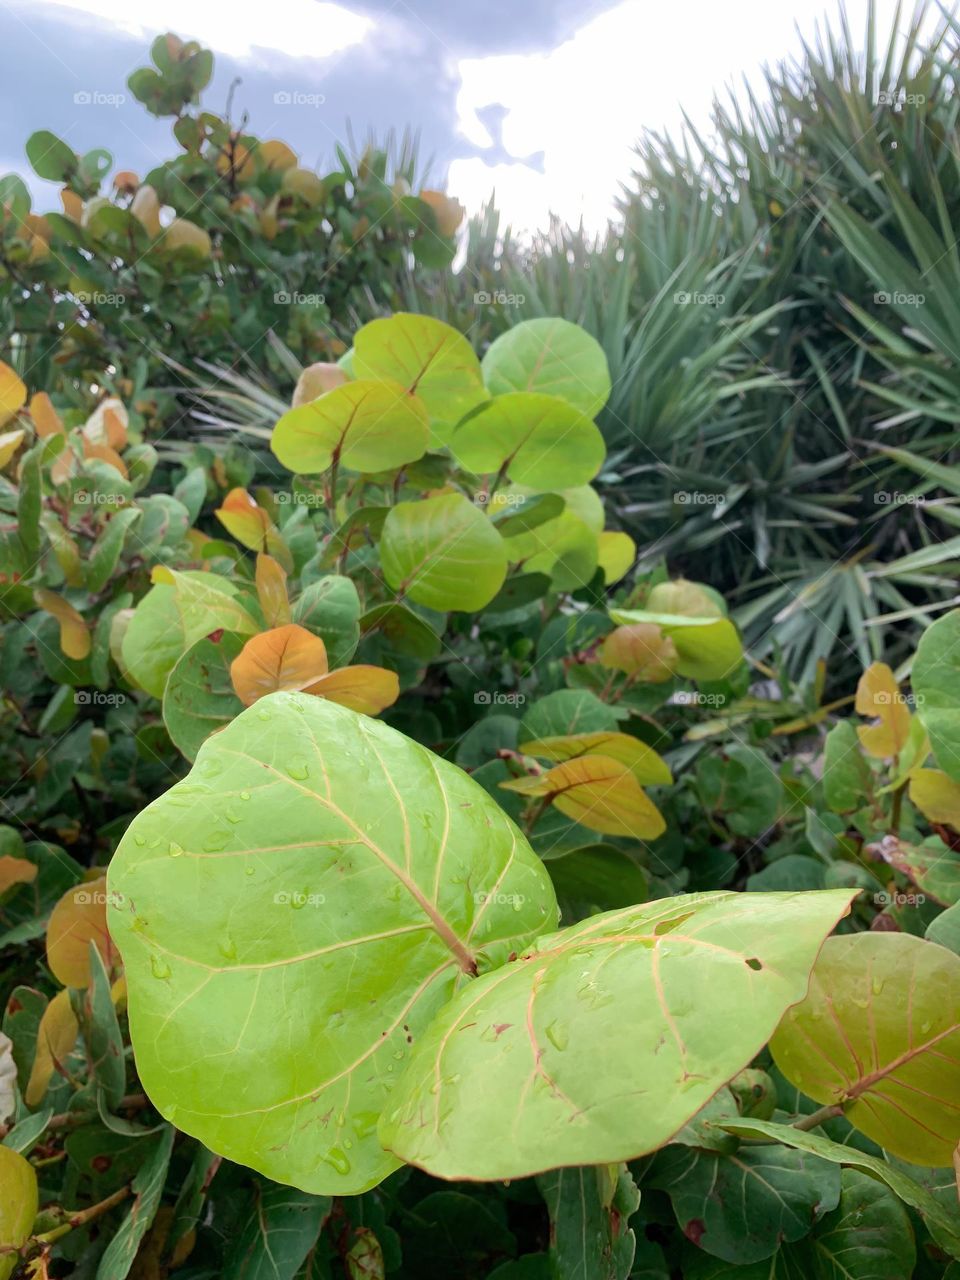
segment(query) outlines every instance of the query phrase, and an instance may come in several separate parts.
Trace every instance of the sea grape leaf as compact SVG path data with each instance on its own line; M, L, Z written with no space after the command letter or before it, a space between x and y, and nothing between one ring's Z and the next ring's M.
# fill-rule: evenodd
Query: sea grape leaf
M594 417L607 401L611 388L610 374L605 354L598 341L577 325L556 316L527 320L509 329L492 343L482 361L483 379L492 395L501 395L513 391L533 391L560 397L590 417Z
M224 498L221 506L213 513L230 534L245 547L258 553L272 556L286 572L292 571L293 563L290 552L282 536L265 509L241 486L231 490Z
M818 1134L775 1122L743 1118L724 1122L721 1127L739 1137L776 1141L841 1165L860 1170L885 1184L905 1203L916 1209L935 1233L939 1242L955 1257L960 1257L960 1235L954 1218L925 1187L894 1166L879 1157L861 1151L853 1146L843 1145Z
M408 393L398 381L363 379L344 383L314 400L290 410L278 420L271 438L271 449L280 462L291 471L303 474L315 474L327 471L335 460L350 470L368 472L392 470L421 458L429 445L429 428L426 407L419 396Z
M263 698L203 745L191 774L135 817L110 865L110 924L128 975L130 1024L142 1084L161 1113L212 1149L281 1181L315 1193L353 1193L374 1185L398 1164L376 1141L376 1121L410 1048L468 972L495 967L556 922L556 903L546 870L506 815L467 775L381 723L306 694L279 693Z
M432 317L398 312L390 317L373 320L359 329L354 338L354 375L359 379L392 380L400 384L406 394L417 396L425 405L439 442L445 442L446 432L435 424L455 424L468 412L488 397L483 381L480 363L468 340L457 330Z
M937 915L926 929L925 937L929 940L942 946L960 955L960 903Z
M960 610L952 610L927 628L920 638L911 670L911 684L919 716L929 734L932 752L937 763L953 780L960 781L960 703L956 694L960 683Z
M294 604L291 619L321 637L326 647L330 666L336 668L350 661L357 647L360 637L359 619L361 610L359 597L356 586L350 578L335 574L330 574L306 586Z
M874 662L862 673L857 687L855 709L858 714L874 719L878 723L857 727L857 734L864 751L873 758L884 759L899 755L909 739L911 715L891 668L886 663Z
M525 707L520 731L523 741L542 740L553 737L598 732L615 731L618 720L613 709L588 690L560 689Z
M684 1146L671 1146L657 1154L643 1182L668 1192L682 1232L702 1249L730 1263L746 1264L773 1256L781 1241L796 1241L803 1237L823 1214L837 1207L841 1192L841 1169L805 1152L773 1145L756 1147L743 1146L731 1155Z
M624 836L641 840L654 839L667 829L662 815L643 790L629 765L597 753L569 759L542 773L502 782L500 786L504 789L548 802L572 820L603 834Z
M521 753L552 761L566 761L585 755L601 755L620 762L628 766L638 782L644 785L666 785L672 782L672 775L668 765L651 746L630 735L616 732L592 732L547 737L519 744Z
M152 1224L160 1203L175 1136L175 1129L167 1124L155 1142L154 1149L139 1170L132 1184L134 1200L119 1228L113 1236L101 1258L96 1274L96 1280L125 1280L136 1258L141 1242Z
M786 1009L804 995L810 971L824 939L850 905L852 890L813 893L757 895L724 893L685 895L602 915L536 941L518 960L473 982L440 1011L416 1047L379 1123L382 1142L400 1157L439 1177L501 1180L564 1165L617 1163L661 1147L764 1045ZM598 1055L597 1045L617 1044L617 1053Z
M648 877L642 867L625 852L613 846L598 844L562 852L562 856L548 858L547 866L566 920L572 921L599 910L609 910L646 901L649 891Z
M46 931L46 956L51 972L65 986L82 988L87 986L91 973L89 945L93 942L108 968L116 963L116 952L107 929L106 912L107 891L106 877L102 876L67 890L51 912Z
M328 672L328 662L325 644L322 639L295 622L252 636L231 664L231 677L236 695L246 707L268 694L280 690L304 690Z
M208 636L199 640L180 657L167 679L163 697L163 720L173 743L188 760L193 761L201 745L208 736L228 723L242 710L243 705L233 689L229 667L243 649L245 637L224 631L217 640Z
M931 823L947 824L960 832L960 784L941 770L922 768L911 770L909 777L909 798Z
M656 625L663 635L673 642L677 655L674 669L678 674L699 681L713 681L727 679L743 659L742 646L735 625L725 617L674 614L614 608L609 611L614 622L623 625L643 623Z
M960 855L938 836L933 836L918 844L911 844L891 836L883 841L881 847L884 859L910 879L931 898L945 906L953 906L960 902Z
M506 545L486 516L462 494L453 493L395 505L385 520L379 545L380 560L386 582L395 590L408 596L415 602L435 610L477 611L491 601L504 582L507 568Z
M331 1201L329 1197L314 1196L292 1188L273 1185L262 1188L258 1185L255 1189L256 1201L239 1234L228 1250L222 1273L223 1280L293 1280L314 1244L330 1211Z
M592 419L567 402L554 396L527 392L514 392L497 396L479 407L456 427L449 439L449 447L460 464L479 475L503 473L513 483L543 492L587 484L599 471L606 453L603 437Z
M598 560L604 575L604 583L609 586L619 582L628 572L636 560L636 545L632 537L623 531L605 530L600 533L598 541Z
M862 933L828 939L814 968L807 997L787 1013L770 1046L777 1065L790 1082L821 1104L843 1104L845 1119L889 1152L915 1164L949 1166L960 1138L960 1076L955 1065L960 1053L960 957L939 946L904 933Z
M852 813L863 807L868 801L872 792L872 776L869 765L860 749L856 728L850 720L841 720L826 734L822 775L825 799L831 810L837 813Z
M537 1182L550 1216L551 1226L551 1256L555 1280L626 1280L630 1276L637 1240L627 1224L640 1203L640 1194L629 1171L613 1166L560 1168L542 1175Z
M0 1245L21 1246L28 1238L38 1211L38 1189L36 1172L33 1167L21 1154L4 1145L0 1145ZM18 1254L0 1254L0 1280L8 1280L20 1262Z

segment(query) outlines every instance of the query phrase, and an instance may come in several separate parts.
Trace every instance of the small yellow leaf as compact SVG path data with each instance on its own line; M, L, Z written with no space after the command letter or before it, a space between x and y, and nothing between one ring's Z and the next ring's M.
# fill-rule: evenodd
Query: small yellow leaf
M37 435L41 438L57 434L64 435L65 431L63 423L56 411L47 393L42 391L34 394L30 401L29 409Z
M56 618L60 626L60 640L61 648L66 657L76 660L81 660L88 656L91 648L91 638L84 619L63 597L46 588L37 588L34 592L34 597L39 607Z
M160 215L160 203L155 189L149 183L139 187L131 203L130 212L140 221L144 228L151 237L157 237L161 232Z
M909 777L909 798L930 822L948 825L960 833L960 784L941 771L934 769L916 769Z
M0 360L0 426L5 425L25 404L27 397L26 387L20 378L10 366Z
M262 142L259 146L257 153L267 169L271 170L282 171L296 166L298 162L297 154L283 141L273 139Z
M598 563L604 574L605 585L612 585L621 580L631 568L636 558L636 545L633 539L625 532L605 530L598 535Z
M665 831L666 825L659 811L640 786L629 767L619 761L598 755L568 760L537 776L500 783L501 788L550 801L561 812L575 821L603 834L627 836L638 839L654 839Z
M398 677L394 672L373 665L360 664L342 668L329 673L305 689L306 693L325 698L363 714L376 715L396 701L400 693Z
M314 400L348 380L346 373L339 365L326 362L317 362L305 368L297 381L292 400L292 407L297 407Z
M37 874L37 865L27 860L8 855L2 855L0 859L0 896L13 886L33 882Z
M231 665L231 678L237 696L247 707L264 695L280 690L301 691L317 681L328 672L328 659L323 641L301 626L291 623L262 633L251 638Z
M264 552L257 555L255 580L258 598L267 625L272 629L289 623L291 619L290 605L286 584L286 573L276 559Z
M439 233L444 236L451 237L455 234L461 223L465 213L465 209L456 199L434 190L421 190L418 197L432 209L436 219Z
M18 1249L28 1240L38 1212L39 1202L37 1177L34 1168L24 1156L10 1147L0 1145L0 1244ZM0 1254L0 1280L8 1280L21 1260L16 1253Z
M288 573L293 567L289 549L267 513L245 489L237 487L231 490L225 497L221 506L213 512L229 533L248 549L272 555Z
M212 245L208 232L186 218L175 218L167 228L163 236L162 245L165 250L176 251L185 251L198 258L210 258L212 251Z
M65 216L77 224L81 222L83 211L83 200L77 193L65 187L61 191L61 200Z
M650 623L634 623L618 627L605 638L598 651L598 660L603 667L621 672L647 683L661 683L671 678L679 658L673 640L663 634L659 627Z
M83 444L83 451L85 459L103 461L116 470L124 479L128 478L128 469L119 454L109 445L94 443L84 437Z
M856 713L876 719L879 723L858 727L857 733L863 750L873 758L885 759L898 755L906 744L910 734L911 715L891 669L886 663L874 662L865 670L858 683L855 705Z
M67 891L54 907L47 925L46 940L47 961L52 973L65 986L83 988L90 982L89 942L93 942L102 956L108 972L118 961L106 924L107 885L105 875L73 887Z
M644 785L666 785L673 781L671 772L666 763L651 746L627 734L608 731L552 736L521 744L519 749L522 753L551 761L567 761L587 755L600 755L620 762L629 768L638 782Z
M55 1070L65 1062L75 1045L79 1030L78 1023L70 1002L69 991L65 989L57 993L44 1010L39 1026L35 1056L24 1097L28 1106L35 1107L42 1101Z
M4 467L12 458L25 438L26 434L22 428L0 433L0 468Z

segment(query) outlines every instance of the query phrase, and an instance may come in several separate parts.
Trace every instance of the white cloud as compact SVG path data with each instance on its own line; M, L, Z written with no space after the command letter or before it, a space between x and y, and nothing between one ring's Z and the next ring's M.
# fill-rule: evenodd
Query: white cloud
M800 51L794 22L809 39L824 8L824 0L795 0L791 6L772 5L769 0L736 0L721 6L713 0L682 0L678 3L653 5L647 0L626 0L583 26L569 41L546 53L464 59L456 66L462 82L457 105L461 135L476 146L489 148L494 140L477 113L493 103L506 108L501 139L508 154L522 162L514 165L478 157L456 159L449 168L449 189L471 208L478 207L496 186L498 206L516 227L544 226L550 210L573 224L583 218L590 229L601 229L612 212L618 183L627 181L633 164L632 144L644 128L680 130L682 107L700 127L707 125L713 93L746 77L762 92L761 66ZM867 0L850 0L847 6L855 35L865 30ZM890 30L895 0L880 0L878 31ZM522 160L543 151L543 174Z
M193 0L163 0L162 4L137 0L33 0L28 4L20 3L16 6L32 14L53 17L98 19L117 29L141 38L172 30L186 38L194 38L218 51L238 58L252 59L258 49L277 51L292 57L325 58L353 46L368 36L374 27L372 20L335 3L314 3L310 0L270 0L263 4L244 3L231 5Z

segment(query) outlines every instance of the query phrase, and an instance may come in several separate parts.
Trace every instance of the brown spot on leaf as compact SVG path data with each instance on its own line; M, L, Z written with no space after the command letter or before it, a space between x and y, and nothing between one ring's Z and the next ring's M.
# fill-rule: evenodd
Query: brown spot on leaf
M706 1231L705 1223L699 1219L691 1219L683 1228L685 1236L694 1244L699 1245Z

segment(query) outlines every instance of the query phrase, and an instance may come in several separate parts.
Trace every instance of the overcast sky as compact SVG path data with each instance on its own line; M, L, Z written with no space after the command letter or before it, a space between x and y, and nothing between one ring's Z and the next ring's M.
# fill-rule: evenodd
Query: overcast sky
M825 12L835 20L838 0L727 0L404 0L350 0L342 4L287 0L240 4L217 0L0 0L0 44L5 54L0 90L0 171L28 173L22 145L31 130L49 127L79 152L102 145L113 153L118 167L143 172L174 153L169 121L151 118L125 88L129 71L148 62L148 42L163 29L197 39L216 50L216 70L203 103L223 112L230 83L239 76L233 111L248 110L252 133L287 140L310 166L328 166L349 122L356 136L409 126L419 131L425 156L433 156L433 177L474 210L496 189L497 203L516 227L544 226L551 211L600 229L610 212L618 184L629 176L632 142L644 128L677 128L681 104L694 119L706 121L711 95L747 76L758 85L762 66L798 51L797 26L808 37ZM58 205L54 186L32 179L40 209ZM847 0L853 30L863 31L868 0ZM895 0L878 0L882 32L890 28Z

